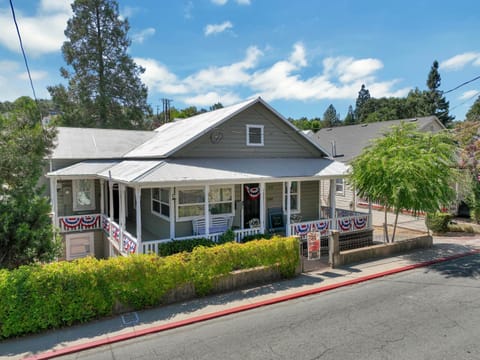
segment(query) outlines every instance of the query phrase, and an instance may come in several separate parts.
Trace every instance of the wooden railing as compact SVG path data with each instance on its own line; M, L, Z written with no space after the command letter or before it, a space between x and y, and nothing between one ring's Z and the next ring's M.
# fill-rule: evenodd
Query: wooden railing
M125 230L121 231L119 224L115 222L110 220L106 215L102 215L102 227L108 238L110 242L120 253L125 254L130 254L135 253L137 249L138 243L137 239L131 234ZM111 231L111 237L109 236Z
M80 215L64 216L58 217L58 226L61 233L69 232L82 231L89 230L102 229L102 214L89 214L87 215Z

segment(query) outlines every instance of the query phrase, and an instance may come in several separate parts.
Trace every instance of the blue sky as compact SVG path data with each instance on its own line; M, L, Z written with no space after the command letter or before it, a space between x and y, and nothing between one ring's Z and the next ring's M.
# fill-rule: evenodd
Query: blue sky
M354 105L361 84L365 84L373 97L404 96L413 88L425 89L427 75L434 59L440 61L441 89L446 91L480 75L480 2L476 0L438 1L415 0L411 1L293 0L119 0L120 13L130 21L131 54L138 64L146 68L143 78L149 89L149 102L155 110L163 98L173 99L172 105L180 109L192 105L206 108L217 102L227 105L255 96L261 96L286 117L321 117L330 103L344 118L349 104ZM38 98L48 98L47 86L63 82L58 69L65 65L60 48L65 39L63 34L67 19L71 16L70 1L58 0L13 0ZM22 95L32 96L14 27L8 0L0 0L0 101L13 100ZM465 113L480 94L480 79L446 95L456 119L463 120Z

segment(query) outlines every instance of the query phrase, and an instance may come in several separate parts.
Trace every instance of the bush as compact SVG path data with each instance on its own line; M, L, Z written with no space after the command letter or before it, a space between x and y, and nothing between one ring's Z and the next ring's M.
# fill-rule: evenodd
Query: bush
M210 247L218 245L211 240L206 238L194 238L196 239L178 240L173 240L169 242L159 244L158 249L158 256L167 256L175 254L182 252L191 252L195 248L199 246Z
M428 213L425 219L425 222L428 229L435 233L443 233L447 232L449 228L448 226L452 218L452 214L446 213L437 212L435 213Z
M185 252L165 257L154 255L134 255L101 260L85 258L69 262L60 262L43 265L34 265L22 266L14 270L0 270L0 339L35 332L50 328L56 328L105 316L112 315L119 304L128 308L139 309L160 304L169 291L191 282L199 295L208 294L216 279L236 270L261 266L278 268L284 277L293 276L299 261L298 242L295 238L277 238L266 241L258 240L243 244L231 242L214 247L198 246L190 253Z

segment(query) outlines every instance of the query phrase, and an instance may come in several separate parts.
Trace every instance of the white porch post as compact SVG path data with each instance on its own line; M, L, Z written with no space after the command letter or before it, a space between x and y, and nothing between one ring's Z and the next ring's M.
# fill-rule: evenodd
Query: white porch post
M126 223L125 216L125 191L126 189L124 184L119 184L119 220L120 234L120 238L119 245L121 250L119 251L123 251L123 234L125 230L125 221Z
M113 256L113 248L111 243L112 241L112 223L114 219L114 214L113 193L113 183L110 176L108 186L109 184L109 252L110 252L109 256Z
M287 181L287 190L286 194L287 198L287 205L286 224L286 236L290 236L291 234L290 224L291 220L291 181Z
M209 235L210 214L209 213L209 185L205 185L204 189L205 197L204 209L205 217L205 236L208 237Z
M368 206L368 228L370 229L372 227L372 223L373 219L372 220L373 215L372 208L372 203L369 199Z
M337 229L336 208L336 180L334 179L330 179L330 217L332 220L332 229Z
M104 195L105 189L105 181L102 179L100 179L100 212L103 216L105 212L105 193Z
M143 253L142 237L142 233L141 212L141 188L137 187L135 189L135 193L136 215L136 232L137 244L136 253Z
M175 192L175 188L171 186L170 191L169 214L170 235L170 239L175 239Z
M321 219L322 217L322 196L321 198L322 192L322 180L319 180L318 183L319 183L318 194L318 219Z
M58 210L57 189L57 178L55 177L51 177L50 180L50 196L52 212L53 212L52 217L52 222L55 228L59 226L58 222L57 224L58 214Z
M261 183L259 184L260 188L260 222L261 232L265 234L266 224L265 218L266 198L266 190L265 183ZM243 195L243 190L242 193ZM242 223L243 225L243 220Z

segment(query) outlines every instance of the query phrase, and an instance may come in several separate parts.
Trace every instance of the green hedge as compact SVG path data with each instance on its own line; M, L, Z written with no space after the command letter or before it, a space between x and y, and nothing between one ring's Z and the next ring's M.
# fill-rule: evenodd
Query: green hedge
M452 219L452 215L448 213L445 213L438 212L434 213L428 213L425 219L425 223L428 229L435 233L444 233L448 231L449 229L449 224Z
M14 270L0 270L0 338L4 338L37 332L45 329L62 327L104 316L112 315L119 304L138 310L160 304L167 293L178 286L192 282L198 295L208 294L217 278L224 276L232 271L260 266L272 267L277 266L284 277L293 276L299 260L298 243L295 238L274 238L270 240L258 240L240 244L230 242L216 247L199 246L190 253L182 253L166 257L159 257L155 255L135 255L104 260L85 258L70 262L61 262L42 265L23 266Z

